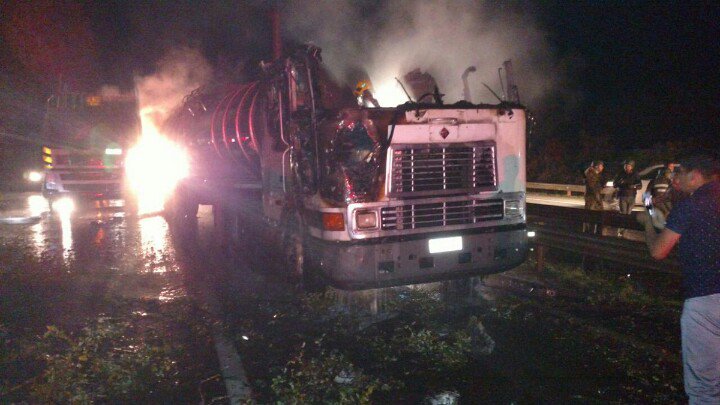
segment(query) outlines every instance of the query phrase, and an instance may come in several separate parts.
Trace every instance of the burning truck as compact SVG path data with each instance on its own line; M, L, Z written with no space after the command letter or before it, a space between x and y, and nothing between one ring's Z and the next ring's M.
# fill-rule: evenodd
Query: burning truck
M249 257L267 257L267 251L274 251L283 269L310 289L326 283L341 289L364 289L436 281L500 272L522 264L528 253L525 206L526 110L514 96L495 104L473 104L465 100L446 105L436 88L394 108L379 107L366 88L353 95L352 88L338 85L322 64L319 48L309 47L264 67L261 79L248 83L200 88L186 96L183 103L166 122L161 132L188 152L188 174L177 184L164 209L177 227L192 227L200 204L213 204L215 219L236 248L246 250ZM507 89L514 89L510 76Z

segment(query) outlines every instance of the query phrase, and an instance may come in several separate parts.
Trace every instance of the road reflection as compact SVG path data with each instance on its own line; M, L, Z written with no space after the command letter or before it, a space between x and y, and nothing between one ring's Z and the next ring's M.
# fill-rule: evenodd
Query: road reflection
M169 233L168 225L164 217L157 215L156 216L144 217L139 220L140 241L143 254L147 260L145 264L146 271L156 273L163 273L177 270L174 260L170 260L172 253L172 248Z
M11 196L6 199L14 204L7 203L0 210L0 216L37 218L37 222L26 226L5 227L0 239L9 240L17 239L24 240L30 254L42 262L62 264L68 268L81 269L112 269L123 274L136 273L153 273L160 274L176 271L178 267L168 225L164 217L158 214L139 216L125 210L121 200L80 202L74 209L64 209L56 203L51 210L47 200L39 193Z
M61 238L61 242L63 257L67 265L71 257L72 248L73 240L72 223L70 213L66 213L60 216Z

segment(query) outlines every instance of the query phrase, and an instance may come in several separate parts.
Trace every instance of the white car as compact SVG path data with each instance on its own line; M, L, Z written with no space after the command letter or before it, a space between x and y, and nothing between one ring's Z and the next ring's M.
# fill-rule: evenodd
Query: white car
M638 172L642 185L640 190L636 193L635 206L643 206L642 197L648 186L649 182L653 179L667 167L662 164L656 164L648 167ZM619 211L619 200L617 196L617 190L613 186L613 180L609 180L606 184L602 191L603 203L603 210L610 210Z

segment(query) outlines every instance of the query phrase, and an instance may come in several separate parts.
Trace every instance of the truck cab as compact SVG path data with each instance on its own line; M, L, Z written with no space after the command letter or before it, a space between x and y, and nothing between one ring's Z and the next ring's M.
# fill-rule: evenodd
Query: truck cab
M103 150L77 150L62 148L43 147L43 160L46 164L42 186L42 194L48 201L51 208L55 202L62 198L70 198L74 202L83 202L95 200L108 200L119 199L123 197L124 171L122 161L122 149L115 147L110 147Z
M138 137L140 129L136 95L130 91L124 93L114 86L104 86L93 92L75 92L65 89L48 96L41 134L45 146L42 147L42 159L45 169L42 184L42 193L51 205L62 198L67 197L78 203L96 200L112 200L124 198L124 174L125 146Z

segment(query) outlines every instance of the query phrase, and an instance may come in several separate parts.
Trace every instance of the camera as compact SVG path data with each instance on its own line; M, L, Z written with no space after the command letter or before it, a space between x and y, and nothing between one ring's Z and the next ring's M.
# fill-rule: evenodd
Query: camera
M643 203L648 213L651 217L654 215L654 207L652 203L652 196L650 192L647 192L643 193Z
M652 221L653 226L658 232L664 229L666 221L665 215L660 210L656 210L653 205L652 200L652 195L648 192L644 192L642 200L644 205Z

